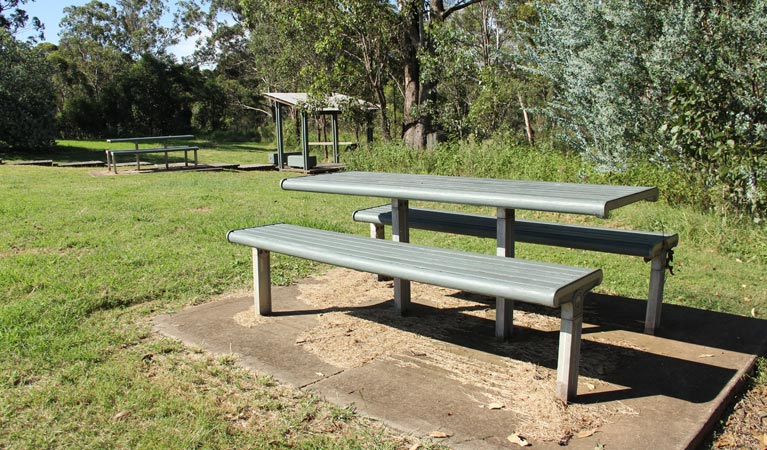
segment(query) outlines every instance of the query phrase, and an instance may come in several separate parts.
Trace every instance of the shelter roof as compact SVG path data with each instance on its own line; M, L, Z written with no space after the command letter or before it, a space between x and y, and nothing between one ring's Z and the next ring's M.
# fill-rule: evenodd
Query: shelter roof
M319 110L325 113L341 112L342 105L353 102L357 102L364 108L370 111L380 110L379 106L369 102L342 94L334 93L326 97L325 106ZM292 107L299 107L308 102L310 98L308 93L263 93L265 97L278 103Z

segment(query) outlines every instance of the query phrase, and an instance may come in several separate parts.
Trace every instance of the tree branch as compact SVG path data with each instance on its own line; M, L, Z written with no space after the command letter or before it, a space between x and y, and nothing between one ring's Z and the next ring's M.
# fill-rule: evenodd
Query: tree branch
M444 6L438 11L440 15L443 20L448 18L452 14L474 4L483 2L483 0L463 0L458 2L454 5L446 10L444 10ZM432 3L438 3L442 6L442 1Z

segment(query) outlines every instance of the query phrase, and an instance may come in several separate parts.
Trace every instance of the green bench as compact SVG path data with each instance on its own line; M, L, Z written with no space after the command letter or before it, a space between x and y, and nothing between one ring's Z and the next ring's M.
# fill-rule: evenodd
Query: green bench
M557 394L564 402L576 396L577 386L584 299L587 293L602 281L602 271L498 256L478 254L370 238L284 224L276 224L228 231L226 240L253 248L254 297L257 314L269 315L272 311L270 272L270 251L365 272L373 273L496 297L561 309L561 323L557 369ZM408 304L398 304L395 296L395 308L403 313L407 310ZM496 320L503 320L503 315L496 314Z
M119 150L113 150L109 149L105 150L107 169L117 173L117 165L115 157L123 155L135 155L137 170L140 170L141 166L140 155L151 153L164 153L165 158L164 161L166 170L169 169L168 153L173 152L184 152L184 162L185 166L189 167L188 154L191 150L194 154L194 167L198 166L197 152L200 148L196 146L179 145L177 146L169 146L168 142L172 140L178 140L193 139L194 135L173 135L171 136L162 136L112 139L107 139L107 143L118 143L127 142L134 143L135 149ZM139 144L148 142L155 143L163 143L163 147L149 148L139 148Z
M645 322L645 332L652 335L659 326L666 270L673 254L673 249L678 243L678 235L649 232L582 226L534 221L516 220L514 224L514 240L522 242L642 257L647 261L651 261L650 282ZM409 208L408 225L412 228L489 238L495 239L497 235L497 218L488 216L457 213L427 209ZM352 215L355 221L371 224L371 236L384 239L384 226L392 223L391 205L383 205L356 211Z

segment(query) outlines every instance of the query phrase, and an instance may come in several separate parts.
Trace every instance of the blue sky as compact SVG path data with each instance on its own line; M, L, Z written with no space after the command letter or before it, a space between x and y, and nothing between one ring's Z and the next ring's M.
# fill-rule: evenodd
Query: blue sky
M63 9L68 6L81 6L86 4L91 0L36 0L20 6L20 8L26 10L30 18L38 17L45 26L45 39L47 42L58 43L59 24L63 16ZM168 50L179 58L190 55L194 50L194 39L183 41L177 45ZM175 10L175 1L167 2L171 10L163 19L164 25L170 25L172 22L172 11ZM30 28L26 33L21 32L18 37L24 39L34 32ZM114 4L113 0L106 0L106 3Z

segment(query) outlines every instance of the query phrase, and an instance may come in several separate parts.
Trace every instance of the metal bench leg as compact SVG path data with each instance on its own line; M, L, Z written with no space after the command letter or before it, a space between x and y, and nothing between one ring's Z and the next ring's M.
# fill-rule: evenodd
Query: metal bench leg
M565 402L575 397L577 393L577 385L579 370L581 339L583 316L583 308L585 293L575 293L572 302L561 305L561 327L559 343L557 370L557 382L556 391L559 398Z
M515 247L514 231L515 213L515 209L497 208L497 248L496 255L506 257L514 257ZM513 300L497 297L496 300L496 311L495 334L496 338L501 340L509 338L513 332L513 320L514 304Z
M253 265L254 287L254 302L258 314L263 316L271 314L272 310L271 299L270 260L270 251L253 248Z
M407 200L392 199L392 241L405 243L409 242L408 210L409 208ZM394 278L394 293L395 309L401 314L406 313L409 308L411 300L411 296L410 281L398 278Z
M385 239L385 226L381 224L370 223L370 237L374 239ZM377 274L377 281L388 281L392 279L391 277L385 275Z
M665 275L667 263L667 251L661 251L652 261L648 300L646 312L645 327L644 333L654 335L655 331L660 325L661 311L665 280Z
M508 339L513 334L513 322L514 300L498 297L496 300L496 308L495 335L497 339L502 340Z

